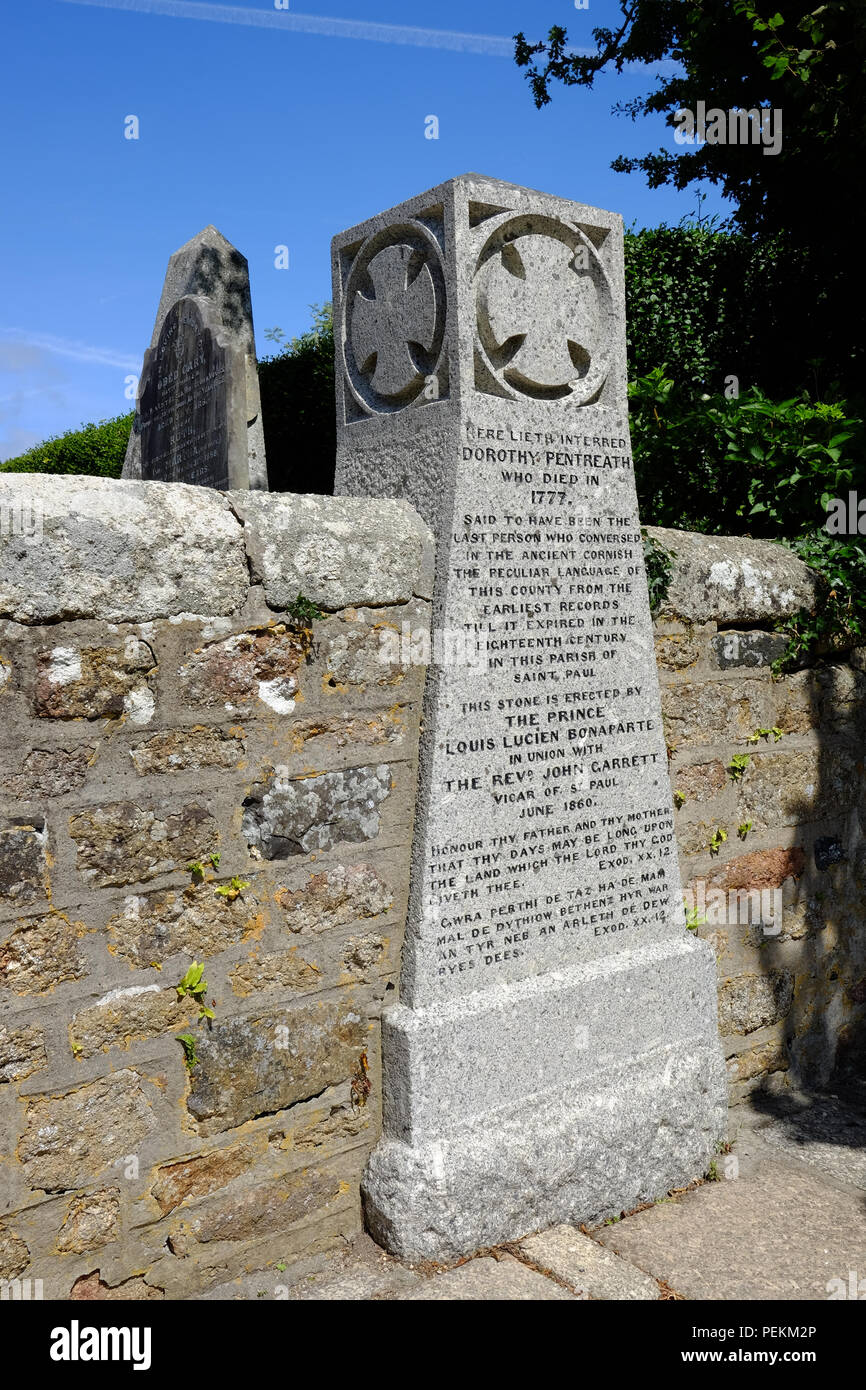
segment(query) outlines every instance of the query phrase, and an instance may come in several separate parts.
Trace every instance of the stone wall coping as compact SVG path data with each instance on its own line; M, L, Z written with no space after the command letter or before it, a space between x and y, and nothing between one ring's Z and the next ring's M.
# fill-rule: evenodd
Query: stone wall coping
M327 610L402 603L431 594L433 539L415 511L404 501L279 493L221 492L188 484L109 479L82 475L0 474L0 617L26 625L87 618L118 622L143 622L184 615L212 617L236 615L244 605L251 584L261 583L268 605L281 610L300 594Z
M647 534L674 555L671 581L659 614L695 622L714 621L723 625L771 623L794 615L801 610L814 612L820 588L820 578L786 546L771 540L701 534L648 525Z

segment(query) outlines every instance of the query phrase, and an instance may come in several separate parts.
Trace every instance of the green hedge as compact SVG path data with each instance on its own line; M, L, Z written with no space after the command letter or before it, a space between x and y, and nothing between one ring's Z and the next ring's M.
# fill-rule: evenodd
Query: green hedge
M718 393L699 396L657 368L629 384L630 420L640 512L643 522L714 533L768 537L788 544L825 580L816 615L801 614L784 626L792 640L784 664L789 666L866 640L866 535L830 535L826 529L828 503L832 498L866 497L866 427L861 413L850 405L795 398L773 402L754 386L737 398Z
M741 391L756 386L771 395L790 396L806 389L825 390L829 385L814 359L816 346L803 350L807 335L801 299L790 294L790 281L796 269L779 242L755 243L745 236L706 225L664 226L626 233L624 250L629 378L635 380L663 363L679 387L710 393L722 391L727 377L737 376Z
M863 418L845 403L815 402L804 396L773 402L757 386L730 398L721 392L699 394L677 383L664 368L656 368L629 384L630 423L641 517L650 523L700 531L792 539L825 523L827 498L846 496L851 488L866 496L865 436Z
M313 324L306 333L283 344L275 355L264 358L258 363L265 445L271 490L320 493L333 492L336 448L336 427L334 373L334 341L331 305L312 306ZM269 336L276 337L280 330L271 330Z
M116 478L120 476L133 420L133 412L112 419L83 425L35 446L20 456L0 464L0 472L34 472L56 474L85 474Z

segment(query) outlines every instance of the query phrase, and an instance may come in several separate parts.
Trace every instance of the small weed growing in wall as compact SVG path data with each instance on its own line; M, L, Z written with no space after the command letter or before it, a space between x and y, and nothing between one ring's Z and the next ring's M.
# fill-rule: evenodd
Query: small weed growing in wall
M673 554L653 538L648 535L646 530L642 527L643 550L649 595L651 615L656 616L667 595L673 567Z
M353 1107L359 1109L364 1107L372 1089L372 1084L369 1078L368 1058L366 1052L362 1052L359 1057L357 1067L352 1079L350 1091Z
M676 809L681 809L687 799L684 793L680 790L675 790L673 794L673 799Z
M778 742L783 736L783 730L776 726L771 727L773 728L760 727L747 737L746 742L750 744L757 744L761 738L768 740L772 735L774 742Z
M190 1072L198 1063L196 1045L196 1040L193 1034L185 1033L186 1034L176 1035L176 1040L180 1042L183 1048L184 1054L184 1064Z
M727 831L720 827L715 830L708 844L709 851L711 855L718 855L723 844L728 839Z
M309 629L314 621L324 619L325 615L318 607L300 593L294 601L287 605L286 612L296 626Z
M693 932L697 932L700 926L705 924L705 918L701 916L696 908L688 909L684 901L685 919L686 929Z
M750 756L744 754L740 755L734 755L727 766L727 770L733 782L741 780L750 763Z
M737 831L738 837L744 841L752 829L753 823L751 820L742 823L738 826Z
M193 860L188 863L186 867L196 883L200 883L204 881L206 870L205 863L200 860ZM207 857L207 862L215 871L218 867L221 859L221 852L215 852Z
M235 875L228 884L217 887L214 891L215 895L222 897L230 902L235 900L242 892L242 891L250 886L249 882L244 881Z
M214 1010L206 1004L207 982L203 977L204 965L194 961L176 987L178 998L191 997L200 1008L199 1022L215 1018Z

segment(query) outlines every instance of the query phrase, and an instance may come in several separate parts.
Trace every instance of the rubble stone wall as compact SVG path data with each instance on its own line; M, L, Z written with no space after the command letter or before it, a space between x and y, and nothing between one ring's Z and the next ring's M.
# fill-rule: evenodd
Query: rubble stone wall
M719 1021L734 1102L754 1090L826 1085L837 1071L866 1060L866 791L863 778L866 681L866 649L856 649L777 678L771 668L789 644L777 623L814 606L818 595L815 577L787 548L770 542L694 535L650 527L648 533L674 557L667 597L654 627L684 890L698 931L716 950L719 978Z
M429 627L429 535L403 503L261 494L223 494L181 485L11 474L0 479L0 821L0 1280L41 1279L44 1298L154 1298L192 1295L243 1271L281 1263L341 1241L360 1227L359 1177L379 1130L381 1007L396 986L404 921L423 667L381 662L382 632ZM194 962L205 966L203 999L176 989ZM287 611L300 595L324 615Z

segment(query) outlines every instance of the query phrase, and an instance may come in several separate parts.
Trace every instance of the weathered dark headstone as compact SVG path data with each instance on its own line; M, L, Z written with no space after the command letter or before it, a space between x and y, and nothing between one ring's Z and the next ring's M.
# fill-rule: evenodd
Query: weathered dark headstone
M220 489L268 489L247 265L246 259L210 226L171 256L150 347L145 352L134 421L122 477L188 483Z

